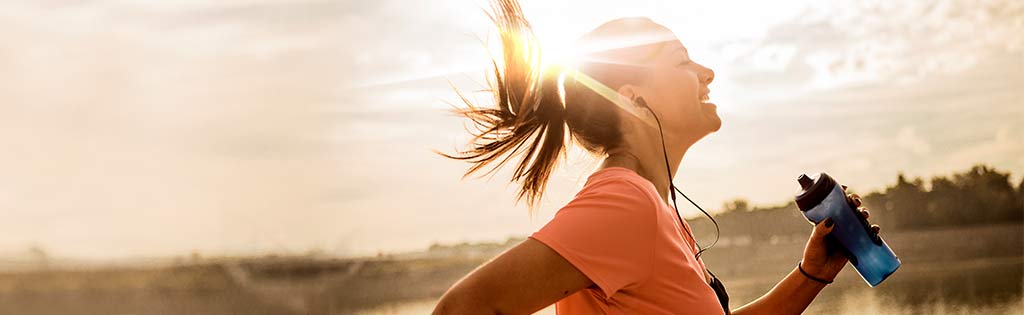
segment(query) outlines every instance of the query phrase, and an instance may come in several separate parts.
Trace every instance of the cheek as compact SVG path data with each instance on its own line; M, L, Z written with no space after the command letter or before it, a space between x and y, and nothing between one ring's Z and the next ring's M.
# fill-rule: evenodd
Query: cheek
M679 131L686 130L700 123L700 107L698 95L700 87L695 77L688 72L684 73L675 73L672 77L665 81L667 84L663 86L665 98L663 101L665 105L663 110L668 117L662 123L666 122L671 125Z
M677 102L689 102L697 98L700 88L700 84L697 75L688 69L677 68L672 71L664 75L662 80L663 84L662 88L669 90Z
M695 73L676 67L666 68L657 75L657 85L653 87L657 92L657 113L663 124L667 124L676 128L687 129L695 124L699 123L700 107L698 96L700 87Z
M670 104L670 110L676 115L682 115L691 116L695 114L699 111L699 98L700 88L694 76L683 74L678 74L668 81L670 84L664 87L667 92L668 96L667 104Z

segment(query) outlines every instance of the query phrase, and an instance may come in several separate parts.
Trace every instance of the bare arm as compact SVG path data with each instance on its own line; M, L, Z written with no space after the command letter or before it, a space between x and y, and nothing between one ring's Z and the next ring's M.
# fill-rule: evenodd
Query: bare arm
M790 273L766 294L752 302L737 309L732 311L733 315L779 314L800 314L805 310L816 296L825 286L825 284L813 281L804 276L795 268Z
M800 314L805 310L826 284L814 281L802 274L798 269L794 268L791 272L765 295L748 304L733 311L733 315L786 314ZM847 258L838 251L829 251L826 246L825 238L835 227L826 221L815 225L804 251L802 263L804 270L810 274L820 279L834 279L847 263ZM847 196L849 204L858 209L860 214L866 218L870 215L867 209L861 206L861 198L854 193ZM879 227L873 224L872 229L877 233Z
M542 243L531 238L526 240L479 267L457 282L442 296L432 314L436 315L449 314L531 314L569 295L589 286L594 286L593 282L556 252Z

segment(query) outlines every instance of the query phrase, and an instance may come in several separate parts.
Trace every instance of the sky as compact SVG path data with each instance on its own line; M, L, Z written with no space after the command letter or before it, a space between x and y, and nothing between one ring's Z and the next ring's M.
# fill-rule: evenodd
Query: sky
M436 242L493 241L529 234L544 224L580 188L597 162L575 151L554 176L538 214L530 218L524 204L513 205L515 186L507 183L507 170L489 179L460 179L468 164L439 157L430 150L453 151L468 140L461 121L445 111L457 98L448 82L468 92L482 88L490 58L486 39L494 36L481 0L407 1L238 0L226 1L81 1L51 0L0 2L0 148L0 231L0 256L36 246L59 258L110 259L187 255L194 252L210 255L299 254L314 250L344 257L422 249ZM695 60L717 71L710 95L723 119L723 128L692 147L683 160L675 183L705 208L716 209L725 201L743 197L760 206L791 201L799 173L825 171L856 191L868 192L892 183L899 171L911 176L947 175L981 162L1012 173L1016 184L1024 174L1024 41L1024 3L1017 1L552 1L522 0L524 11L544 45L554 50L607 20L644 15L674 30ZM697 210L683 206L684 215L695 217ZM472 95L485 103L487 94Z

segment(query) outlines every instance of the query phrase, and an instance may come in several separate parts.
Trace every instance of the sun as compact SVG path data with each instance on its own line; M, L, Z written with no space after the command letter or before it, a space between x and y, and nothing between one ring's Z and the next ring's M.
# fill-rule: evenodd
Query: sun
M576 47L575 43L577 38L581 34L573 34L567 31L568 27L557 27L557 25L545 24L549 27L540 27L533 25L534 36L521 37L516 42L520 51L529 51L533 58L532 62L536 62L537 69L541 71L555 70L559 72L558 79L559 93L564 104L564 87L567 82L578 83L595 92L622 109L655 128L656 123L641 113L633 106L624 102L617 92L601 82L578 70L587 53L604 49L620 48L648 43L651 39L643 38L605 42L601 46L591 47ZM493 56L499 56L503 52L501 40L488 40L489 48ZM500 68L503 58L496 58Z
M548 36L539 38L541 63L541 67L559 67L568 70L575 70L579 64L580 54L572 44L574 38L561 38Z

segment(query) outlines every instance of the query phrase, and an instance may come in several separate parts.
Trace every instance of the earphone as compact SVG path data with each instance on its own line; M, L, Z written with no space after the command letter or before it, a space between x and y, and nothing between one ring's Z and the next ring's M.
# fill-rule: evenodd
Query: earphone
M642 97L637 96L633 98L633 103L638 107L647 109L655 119L658 127L661 140L662 150L669 181L670 194L676 214L680 224L692 238L699 249L694 257L699 258L704 251L716 245L720 237L720 229L716 220L708 213L682 192L679 188L674 185L672 173L667 155L667 151L666 147L661 123L653 109L648 106ZM676 200L675 192L677 192L698 209L713 222L716 230L716 239L709 247L701 247L692 232L688 229L681 216Z

